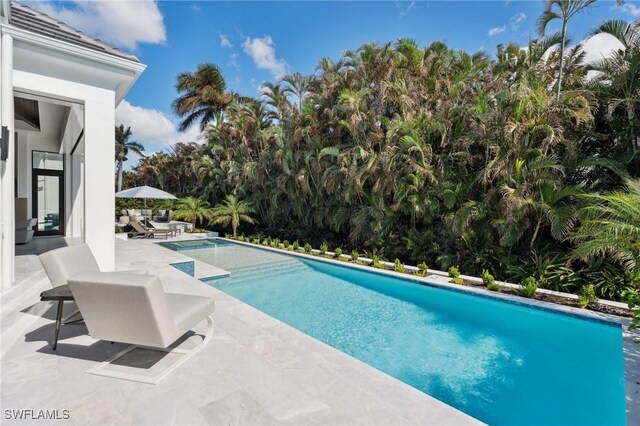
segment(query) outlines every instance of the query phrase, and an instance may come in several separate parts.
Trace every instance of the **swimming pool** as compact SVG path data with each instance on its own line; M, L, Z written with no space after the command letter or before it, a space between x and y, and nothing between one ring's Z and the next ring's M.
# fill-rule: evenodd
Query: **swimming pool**
M213 286L302 331L411 385L420 390L489 424L548 425L621 425L626 424L622 340L621 326L581 318L417 283L412 281L314 260L309 260L236 244L181 252L231 271L231 277L210 282Z

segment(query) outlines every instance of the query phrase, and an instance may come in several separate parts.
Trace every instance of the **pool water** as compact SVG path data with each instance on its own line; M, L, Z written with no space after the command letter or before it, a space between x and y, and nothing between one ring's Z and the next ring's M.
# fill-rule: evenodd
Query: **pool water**
M393 376L442 401L489 424L504 425L622 425L626 424L622 338L620 326L455 291L419 284L412 281L313 260L308 260L232 244L227 247L183 252L190 256L197 252L198 258L230 271L231 277L211 282L213 286L306 333ZM229 250L230 256L219 254Z
M209 239L201 239L197 240L173 241L161 242L157 244L175 251L180 251L208 249L213 249L218 247L222 247L235 246L234 244L227 242L223 240Z

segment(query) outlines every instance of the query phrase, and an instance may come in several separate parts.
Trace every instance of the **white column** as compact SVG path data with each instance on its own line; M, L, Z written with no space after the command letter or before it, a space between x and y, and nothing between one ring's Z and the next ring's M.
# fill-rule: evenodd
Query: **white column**
M85 207L85 241L91 248L102 270L113 270L115 266L115 239L114 235L115 213L115 179L113 167L115 152L115 101L113 92L103 90L100 95L95 94L85 101L84 169Z
M69 208L70 210L70 225L67 231L67 236L74 237L84 237L83 226L85 213L84 210L84 194L85 190L84 185L84 150L82 147L82 151L70 156L69 166L71 173L70 186L71 192Z
M4 163L0 162L0 291L5 288L4 281L4 270L3 266L4 262L4 241L2 224L3 222L3 214L1 205L4 203L3 192L2 188L4 179ZM2 32L0 28L0 125L2 122L3 100L3 82L2 55L3 50L2 45ZM3 3L1 7L5 7ZM1 23L4 19L0 19Z
M6 162L2 163L2 179L1 183L2 191L0 196L1 206L2 239L1 266L1 288L8 288L13 284L15 273L14 267L15 245L15 223L14 210L15 196L14 192L15 162L14 119L13 96L13 40L10 35L2 34L1 65L0 99L1 109L1 125L9 128L9 155Z

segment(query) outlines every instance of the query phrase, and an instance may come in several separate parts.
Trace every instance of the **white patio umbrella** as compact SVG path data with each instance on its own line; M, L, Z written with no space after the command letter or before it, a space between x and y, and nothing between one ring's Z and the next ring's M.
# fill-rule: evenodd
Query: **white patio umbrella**
M146 199L176 199L178 198L169 193L159 189L147 186L142 186L124 190L116 193L115 196L119 198L140 198L144 199L144 207L146 210Z

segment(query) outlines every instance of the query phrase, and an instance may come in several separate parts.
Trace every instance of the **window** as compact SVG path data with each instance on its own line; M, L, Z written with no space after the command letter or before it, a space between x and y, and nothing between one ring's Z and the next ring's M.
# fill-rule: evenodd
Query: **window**
M64 170L64 154L55 153L49 152L37 151L33 151L32 156L32 166L34 169L55 170Z

